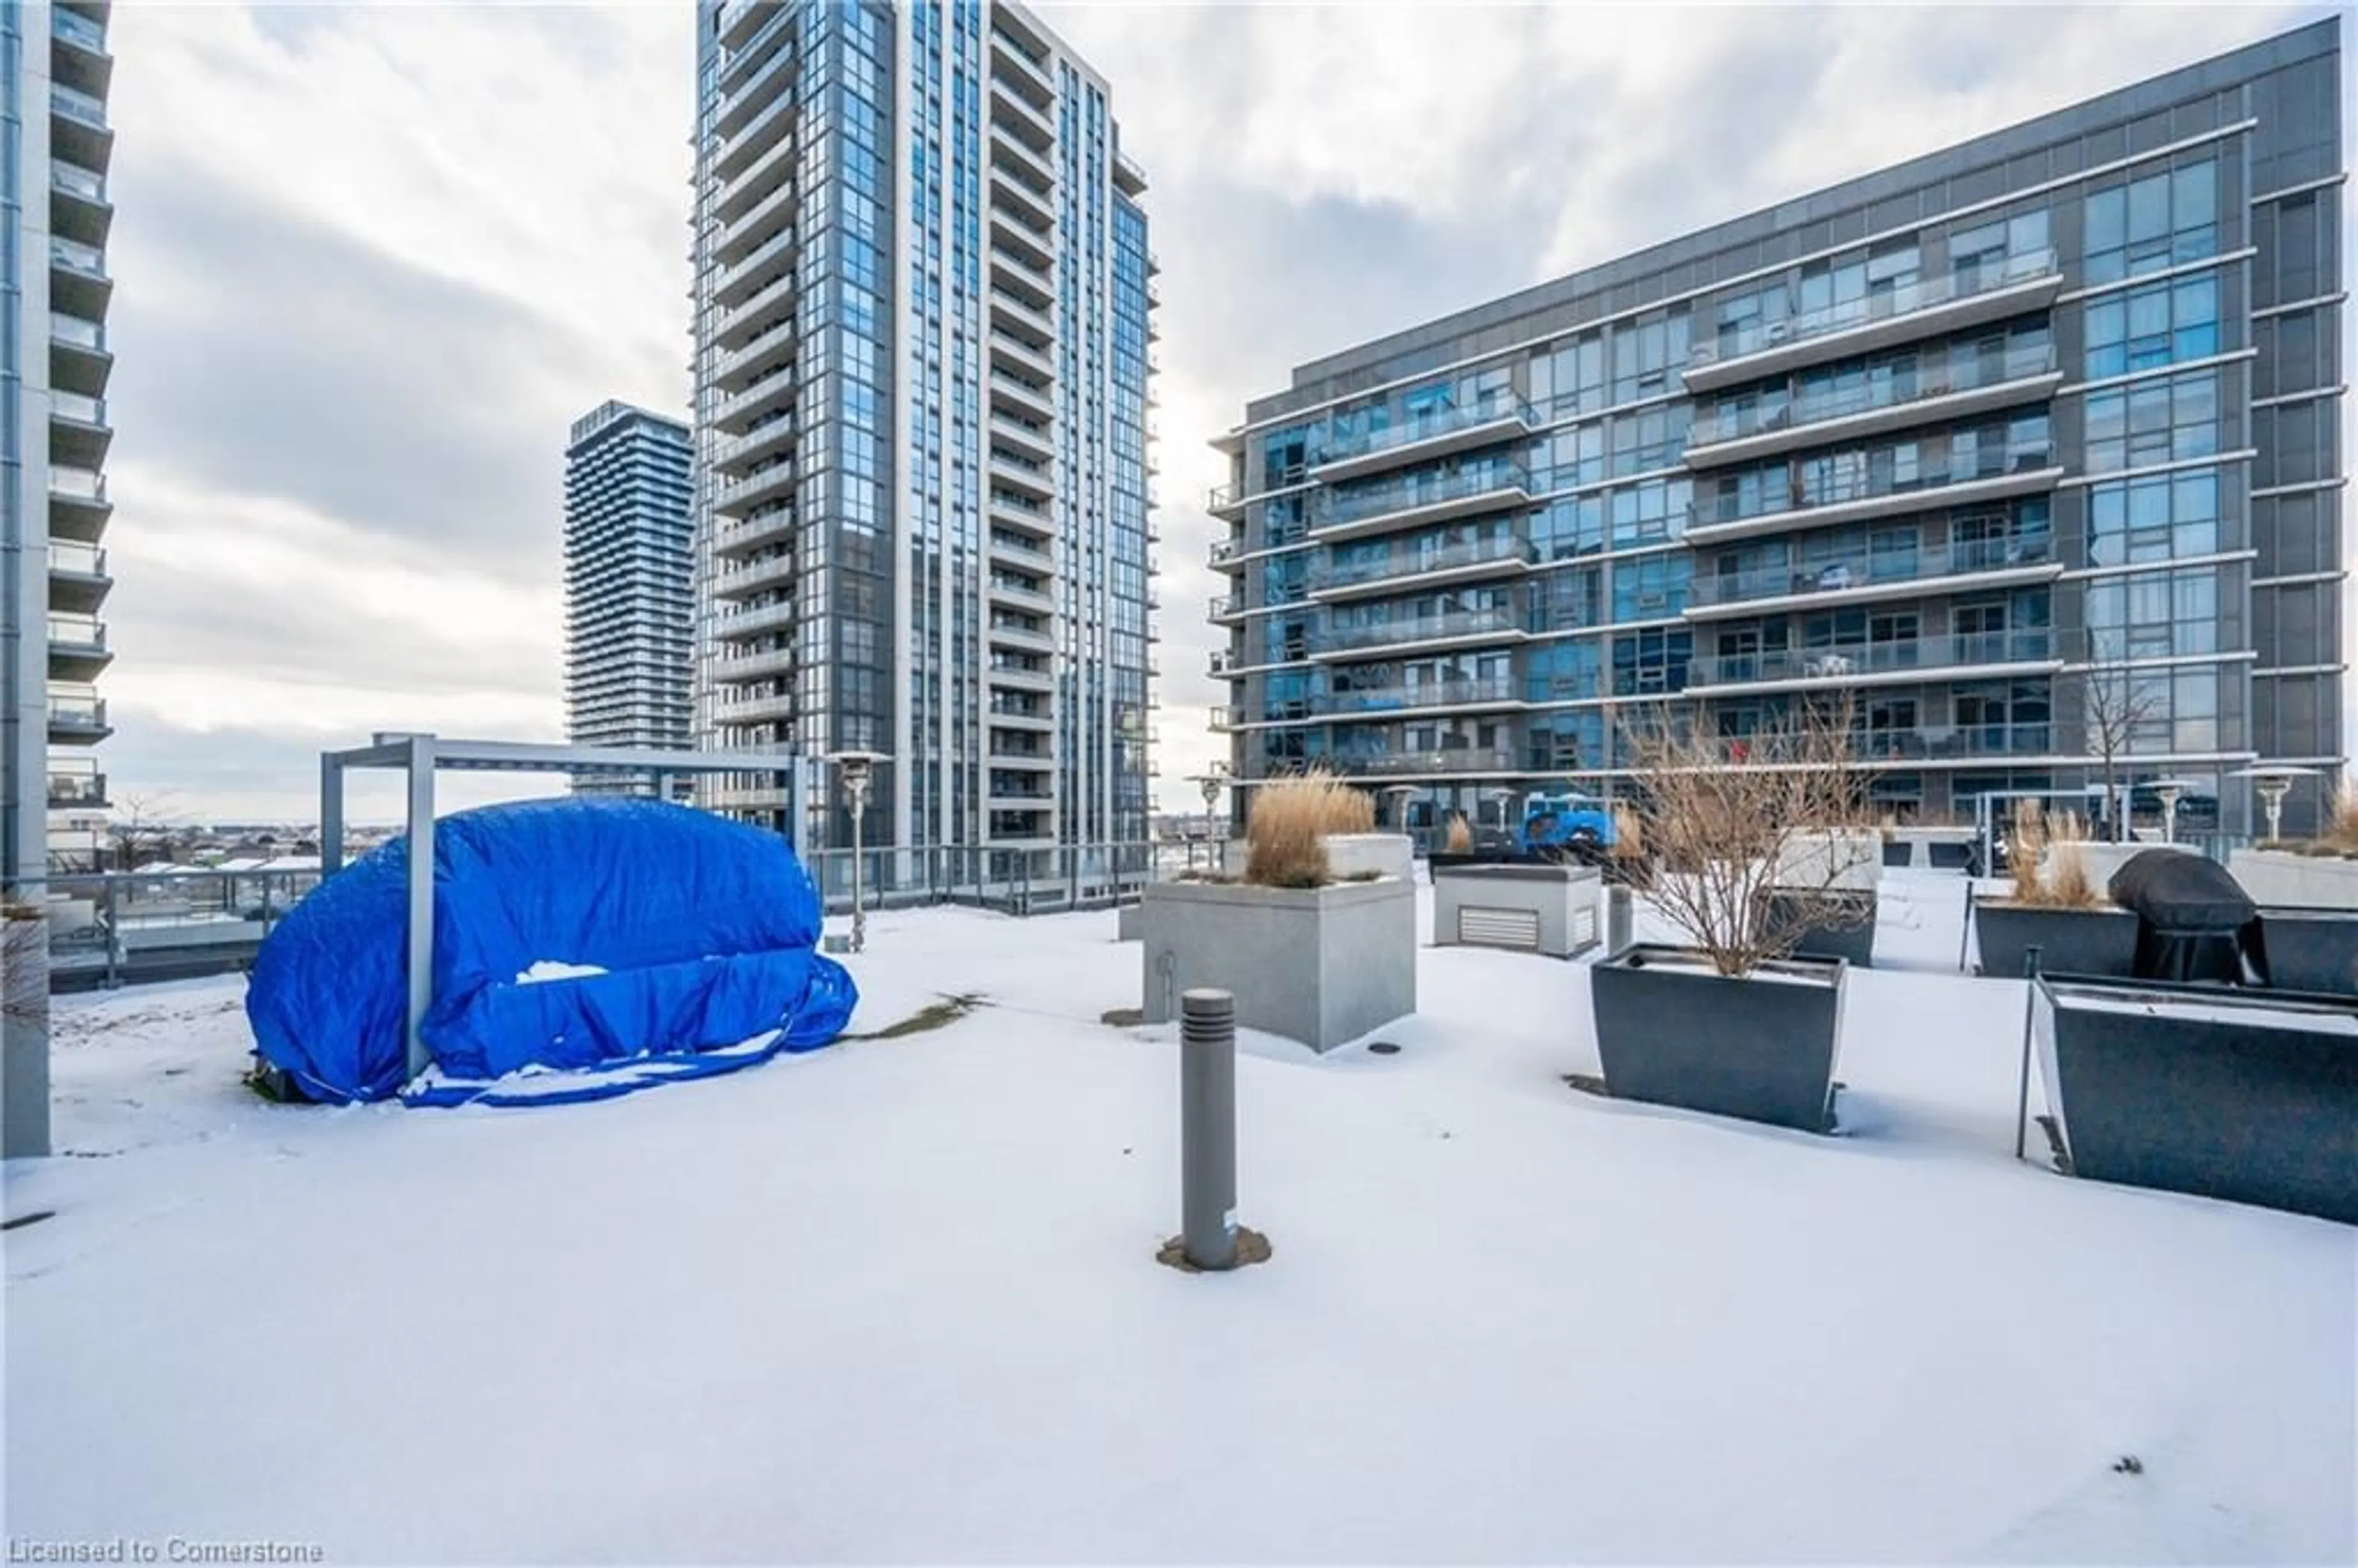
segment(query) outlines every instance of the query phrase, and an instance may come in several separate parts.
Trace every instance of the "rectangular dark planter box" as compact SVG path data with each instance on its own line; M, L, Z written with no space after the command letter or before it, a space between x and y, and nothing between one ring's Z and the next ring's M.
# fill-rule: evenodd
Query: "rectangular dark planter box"
M1805 907L1801 913L1807 923L1792 956L1805 959L1838 959L1854 968L1871 968L1878 897L1873 891L1813 892L1801 892L1787 891L1770 893L1775 918L1780 922L1787 918L1785 911L1795 905L1827 905L1823 917L1812 918Z
M2074 1175L2223 1199L2358 1224L2358 1000L2143 982L2120 985L2041 978L2035 992L2033 1022L2048 1098Z
M1664 960L1693 959L1688 949L1642 945L1593 966L1590 975L1594 1020L1606 1087L1615 1098L1672 1106L1822 1133L1833 1127L1833 1085L1844 969L1842 963L1785 960L1768 966L1768 975L1734 979Z
M2271 983L2276 989L2335 995L2358 995L2358 912L2262 907L2259 913Z
M2134 976L2138 920L2132 913L2115 908L2091 911L2021 907L1976 899L1974 909L1974 927L1980 956L1978 973L1986 977L2011 979L2022 977L2028 947L2040 946L2040 971L2050 974L2126 979Z

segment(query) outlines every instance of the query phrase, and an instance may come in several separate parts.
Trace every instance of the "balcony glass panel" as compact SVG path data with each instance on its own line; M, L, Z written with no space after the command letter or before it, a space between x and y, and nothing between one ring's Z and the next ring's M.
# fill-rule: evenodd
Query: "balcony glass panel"
M2044 535L1994 539L1900 551L1872 548L1862 539L1855 549L1830 560L1814 557L1807 561L1698 574L1692 586L1692 602L1700 605L1726 604L1758 600L1846 591L1877 584L1931 579L1968 573L2004 571L2047 564L2056 559L2050 537Z
M105 476L95 471L76 468L52 465L49 470L49 491L50 494L85 501L103 502L106 499Z
M1503 607L1463 611L1440 614L1336 624L1314 639L1314 645L1326 650L1372 647L1491 633L1510 633L1517 630L1512 611Z
M1498 562L1534 559L1530 543L1513 536L1472 541L1441 547L1389 552L1362 558L1334 562L1313 570L1309 579L1312 588L1337 587Z
M52 159L50 168L52 188L63 190L93 202L106 201L105 180L99 174L66 161Z
M59 416L82 423L103 426L106 422L104 404L101 399L70 392L55 391L51 394L53 413Z
M1334 714L1356 714L1438 708L1482 702L1504 702L1517 700L1513 679L1505 676L1433 681L1404 686L1332 691L1313 697L1313 710Z
M104 30L100 25L80 15L54 6L51 11L54 35L92 50L103 53L107 48Z
M2045 416L2019 423L2025 429L1999 439L1982 438L1971 430L1948 442L1905 443L1902 447L1833 453L1729 476L1714 495L1693 502L1695 524L1706 527L1747 519L1940 489L2017 473L2032 472L2053 466L2056 449L2047 437Z
M1867 366L1863 373L1821 391L1806 384L1799 396L1749 399L1699 416L1688 433L1688 447L1697 448L1797 427L1839 419L2051 373L2058 368L2051 344L2043 342L2017 347L2000 354L1962 356L1923 364L1912 359Z
M106 277L105 259L103 252L96 247L54 235L50 239L50 251L53 263L76 272L98 278Z
M48 546L50 570L82 575L103 576L106 571L106 552L92 545L70 541L51 541Z
M2057 256L2050 247L1984 261L1971 269L1868 291L1860 297L1802 308L1779 319L1760 319L1724 326L1714 340L1694 344L1689 363L1703 365L1927 309L2057 273Z
M104 104L101 100L59 83L52 83L53 103L57 109L70 118L102 131L108 129Z
M1528 425L1535 417L1529 405L1507 389L1493 389L1455 406L1428 406L1401 414L1399 422L1382 427L1335 434L1318 449L1314 460L1324 464L1387 451L1505 419L1518 419Z
M1689 667L1689 687L1790 680L1831 679L1903 671L2050 661L2057 657L2055 633L2049 628L1809 647L1768 649L1750 653L1693 656Z
M104 648L105 644L105 626L94 617L76 615L52 615L48 618L48 639L51 643L82 647Z
M1381 483L1316 492L1312 507L1313 527L1338 525L1397 512L1469 498L1492 492L1528 486L1527 470L1519 462L1496 460L1431 472L1409 474Z
M73 316L53 312L50 318L50 331L53 340L103 351L105 346L105 333L102 324Z

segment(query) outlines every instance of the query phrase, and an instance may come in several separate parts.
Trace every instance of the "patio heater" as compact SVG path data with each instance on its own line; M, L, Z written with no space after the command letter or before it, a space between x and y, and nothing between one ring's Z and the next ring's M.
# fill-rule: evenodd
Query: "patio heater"
M2163 816L2163 843L2175 844L2175 816L2179 801L2187 791L2201 787L2199 781L2170 778L2152 782L2148 787L2153 789L2161 805Z
M2267 839L2272 842L2280 837L2281 804L2295 781L2314 774L2314 769L2289 765L2268 765L2239 770L2231 775L2251 779L2261 799L2267 824Z
M1200 788L1206 806L1207 843L1226 841L1217 827L1217 809L1221 794L1229 784L1229 775L1224 765L1215 762L1202 774L1190 776L1189 782L1196 784ZM1195 863L1195 849L1191 840L1187 865L1192 869ZM1216 851L1214 871L1219 870Z
M864 814L876 765L891 760L887 754L868 751L849 750L830 753L827 759L835 765L849 803L854 852L851 875L852 925L849 951L856 953L864 952L864 901L863 896Z

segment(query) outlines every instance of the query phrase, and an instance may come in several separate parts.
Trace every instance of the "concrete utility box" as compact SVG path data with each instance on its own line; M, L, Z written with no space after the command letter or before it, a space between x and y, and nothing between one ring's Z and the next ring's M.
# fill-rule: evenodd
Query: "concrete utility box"
M1442 868L1433 874L1435 946L1466 945L1511 948L1558 957L1569 957L1599 945L1600 871L1580 867L1498 865Z
M1141 910L1144 1022L1160 1023L1178 1017L1181 994L1193 988L1217 988L1235 994L1238 1024L1300 1041L1323 1053L1415 1011L1416 925L1414 885L1396 878L1300 890L1197 882L1153 884L1145 889Z

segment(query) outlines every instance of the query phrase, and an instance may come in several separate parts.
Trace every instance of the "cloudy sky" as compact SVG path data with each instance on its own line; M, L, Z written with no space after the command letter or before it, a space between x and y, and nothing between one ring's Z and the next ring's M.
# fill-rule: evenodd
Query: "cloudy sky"
M114 417L110 773L116 795L194 818L305 816L313 809L318 750L385 728L555 740L561 735L558 523L562 446L570 419L608 397L685 407L692 23L687 6L176 5L126 0L114 8ZM1207 653L1205 491L1223 475L1206 442L1299 362L1567 270L1983 132L2330 13L2317 5L2107 9L1457 7L1045 5L1044 14L1112 81L1127 148L1146 167L1162 275L1163 773L1176 780L1209 759Z

